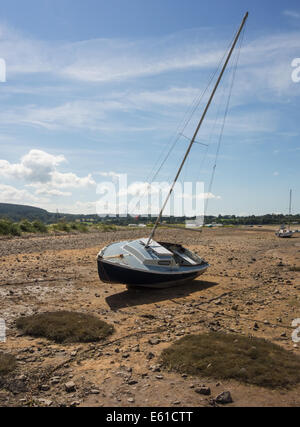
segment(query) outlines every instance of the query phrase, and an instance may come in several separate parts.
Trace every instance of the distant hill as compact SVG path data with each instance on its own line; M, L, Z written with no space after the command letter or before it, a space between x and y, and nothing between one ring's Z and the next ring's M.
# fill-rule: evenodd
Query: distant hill
M9 204L5 203L0 203L0 219L6 218L11 220L17 222L21 220L26 219L30 221L39 220L47 224L54 223L62 220L71 221L79 220L84 221L91 221L95 222L99 220L98 216L96 214L92 215L55 213L48 212L47 210L35 207L24 205Z
M30 221L39 220L46 224L56 223L60 221L65 221L70 222L75 221L96 223L101 222L112 224L125 226L132 223L133 219L131 216L121 217L104 216L102 217L95 214L91 215L77 214L51 213L44 209L30 206L2 203L0 203L0 219L6 218L16 222L25 219ZM206 216L205 221L206 224L218 223L225 225L250 225L281 224L285 223L300 224L300 214L291 215L275 214L267 214L265 215L256 216L254 215L241 217L233 215ZM182 224L186 219L190 219L192 218L180 217L163 217L166 223L176 224L177 223ZM142 223L149 222L149 219L147 215L140 215L133 221L137 224L141 221ZM152 221L157 218L152 218L151 221Z
M28 219L29 221L40 220L46 223L54 219L55 214L50 213L43 209L30 206L2 203L0 203L0 218L8 218L14 221L19 221L23 219Z

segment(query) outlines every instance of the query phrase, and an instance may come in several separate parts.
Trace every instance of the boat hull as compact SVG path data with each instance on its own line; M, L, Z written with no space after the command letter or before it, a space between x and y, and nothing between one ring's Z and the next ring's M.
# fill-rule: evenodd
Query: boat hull
M276 236L282 238L291 238L293 234L292 232L282 233L276 232L278 233L275 233Z
M100 280L106 283L119 283L127 285L129 287L140 287L163 288L169 287L181 284L188 280L192 280L204 273L209 266L208 264L202 264L197 271L179 272L167 274L141 271L113 264L102 259L98 259L98 272Z

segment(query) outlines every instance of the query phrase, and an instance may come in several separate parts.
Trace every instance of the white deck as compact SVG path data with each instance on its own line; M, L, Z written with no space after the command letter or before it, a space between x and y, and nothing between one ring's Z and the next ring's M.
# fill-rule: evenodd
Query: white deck
M148 246L151 249L159 256L171 256L173 255L171 251L170 251L166 248L162 246L158 243L157 242L152 240ZM146 245L148 241L148 239L144 238L139 240Z

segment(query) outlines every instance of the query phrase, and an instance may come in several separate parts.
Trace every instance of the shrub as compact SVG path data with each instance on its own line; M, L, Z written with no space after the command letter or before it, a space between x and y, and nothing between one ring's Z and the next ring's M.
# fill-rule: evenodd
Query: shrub
M58 343L89 342L95 342L103 339L114 331L114 328L96 317L91 315L75 312L59 311L57 312L51 312L33 315L31 316L18 318L16 322L16 326L28 335L36 337L45 337Z
M56 224L53 224L53 229L56 231L70 232L70 225L65 222L60 222Z
M101 224L98 227L98 229L101 231L108 232L113 231L117 231L117 227L115 225Z
M163 351L161 357L163 365L168 368L182 373L186 373L203 377L212 377L216 379L234 379L246 383L269 388L286 387L300 383L300 357L284 349L279 346L260 338L250 338L236 334L214 333L200 335L189 335L179 340Z
M19 236L21 235L21 231L19 226L17 223L13 223L13 222L9 220L3 219L4 220L0 220L0 235L6 235Z
M15 369L16 365L16 360L14 356L1 352L0 353L0 375L4 375L10 372Z
M32 223L31 224L28 220L24 219L26 220L22 220L19 224L19 225L21 232L26 232L31 233L29 232L34 232L35 230Z
M0 234L3 235L9 235L10 233L11 225L12 225L11 221L6 220L2 219L1 221L0 219Z
M35 232L46 233L48 232L48 227L42 222L38 220L35 220L32 224L33 229Z

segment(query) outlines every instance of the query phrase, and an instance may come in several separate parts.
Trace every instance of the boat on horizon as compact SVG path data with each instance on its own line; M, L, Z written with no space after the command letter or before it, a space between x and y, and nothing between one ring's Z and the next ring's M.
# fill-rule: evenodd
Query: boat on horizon
M290 220L291 212L292 194L292 190L290 190L289 205L289 222L287 228L283 223L282 225L278 231L276 232L275 233L276 236L282 238L288 238L292 237L294 231L290 230Z

